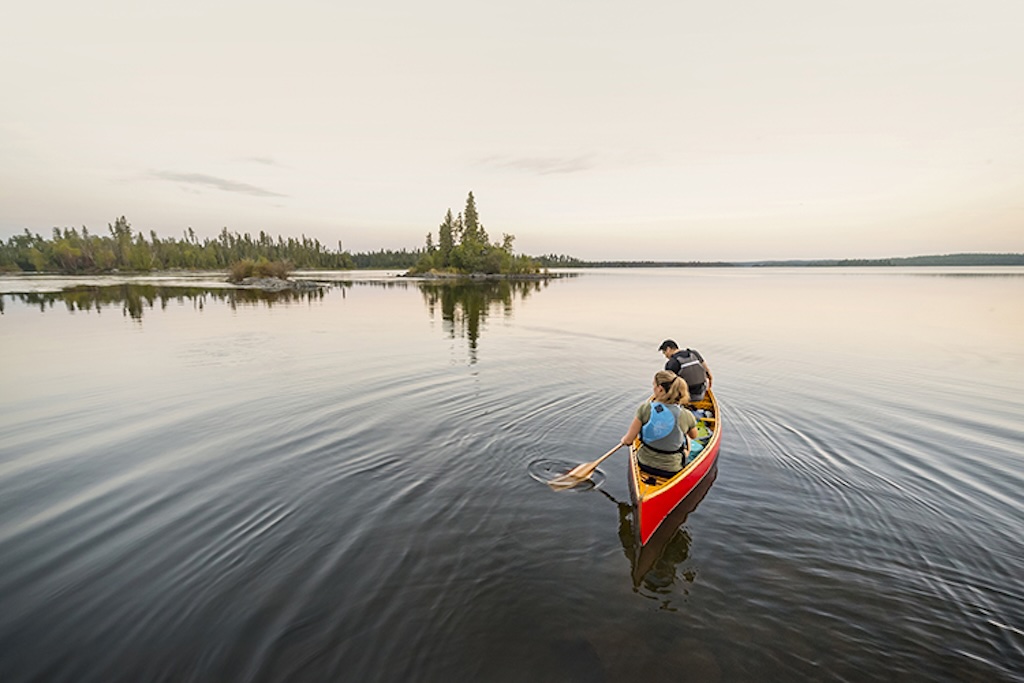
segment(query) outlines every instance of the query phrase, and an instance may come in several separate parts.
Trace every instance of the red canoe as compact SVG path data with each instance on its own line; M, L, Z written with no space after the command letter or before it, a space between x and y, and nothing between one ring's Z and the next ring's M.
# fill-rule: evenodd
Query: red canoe
M721 432L718 405L713 393L708 389L703 400L688 405L698 414L698 428L700 435L694 442L702 444L700 451L690 456L686 465L680 472L669 478L652 475L639 469L636 453L640 443L639 439L631 446L629 472L630 490L635 511L634 524L639 536L639 544L646 545L663 522L688 494L696 488L712 469L716 462L719 450Z

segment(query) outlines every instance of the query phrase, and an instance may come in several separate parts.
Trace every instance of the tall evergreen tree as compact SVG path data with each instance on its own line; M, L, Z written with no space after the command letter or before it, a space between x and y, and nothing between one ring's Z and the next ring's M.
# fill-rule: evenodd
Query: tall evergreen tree
M465 228L463 215L460 211L457 215L453 224L453 238L456 245L463 244L465 237Z
M464 227L462 242L486 242L486 236L481 234L481 226L473 192L469 191L463 215Z
M454 221L450 207L446 213L445 217L439 228L439 253L438 266L444 268L450 265L450 259L452 250L454 246Z

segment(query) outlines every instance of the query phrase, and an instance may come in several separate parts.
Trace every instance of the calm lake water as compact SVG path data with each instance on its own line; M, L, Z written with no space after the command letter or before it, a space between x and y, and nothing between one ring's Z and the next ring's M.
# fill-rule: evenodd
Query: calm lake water
M449 286L408 281L382 273L310 273L332 285L318 294L266 296L228 289L214 275L81 280L73 291L56 278L0 277L0 681L134 681L1024 681L1024 268L980 269L603 269L544 284ZM604 462L599 487L558 493L529 475L538 462L574 464L595 459L618 441L664 360L656 347L667 336L703 352L713 371L725 425L717 475L665 545L639 556L633 545L624 452Z

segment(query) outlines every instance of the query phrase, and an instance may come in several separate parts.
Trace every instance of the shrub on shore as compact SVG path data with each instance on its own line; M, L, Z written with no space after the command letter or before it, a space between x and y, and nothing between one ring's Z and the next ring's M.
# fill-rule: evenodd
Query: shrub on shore
M230 265L228 278L230 282L237 283L251 277L287 279L290 271L290 264L284 261L270 261L262 257L255 261L251 259L243 259Z

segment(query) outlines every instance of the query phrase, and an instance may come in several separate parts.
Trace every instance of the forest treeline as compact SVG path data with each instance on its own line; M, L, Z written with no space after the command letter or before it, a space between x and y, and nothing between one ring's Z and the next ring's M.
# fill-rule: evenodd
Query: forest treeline
M27 230L0 243L0 271L57 271L69 274L99 273L117 270L142 272L169 269L215 270L228 268L233 263L247 259L255 260L286 261L296 268L311 269L350 269L356 267L354 257L340 248L332 250L315 239L272 237L262 231L256 236L229 232L225 227L216 238L199 240L190 227L180 239L159 237L155 231L149 231L149 238L141 231L134 231L124 216L108 226L108 234L92 234L84 225L80 231L73 228L53 229L52 239L48 239Z
M339 240L336 250L304 235L299 238L232 232L225 227L216 238L199 239L189 227L180 238L161 238L156 232L135 231L123 215L107 226L107 233L95 233L86 228L54 228L50 238L26 230L0 243L0 272L59 272L67 274L85 274L117 271L132 272L179 269L200 270L224 270L242 261L285 262L292 269L417 269L421 272L434 270L458 273L517 273L536 272L542 267L579 265L578 261L569 256L549 255L536 260L526 256L512 254L513 235L504 234L501 243L491 244L477 213L474 196L470 191L464 212L453 218L450 208L435 243L429 232L426 247L353 253L344 250Z
M907 257L895 257L872 259L827 259L805 260L782 260L747 262L736 262L731 265L751 267L891 267L924 266L1015 266L1024 265L1024 253L956 253L954 254L926 255Z
M299 238L272 237L261 230L257 236L222 230L216 238L199 239L189 227L180 238L160 238L155 231L135 231L123 215L108 226L107 233L94 234L86 228L54 228L50 239L26 230L0 243L0 272L56 272L82 274L117 271L140 272L175 269L223 270L242 260L286 261L295 269L414 269L420 272L432 271L502 273L532 273L544 268L635 267L712 267L745 266L749 267L854 266L998 266L1024 265L1024 253L966 253L877 259L857 259L726 262L584 261L568 255L550 254L534 257L512 254L513 235L505 234L500 242L491 243L477 213L474 198L470 192L465 211L454 217L449 209L439 228L436 242L429 232L424 248L350 253L339 242L336 250L303 235Z
M273 237L262 231L256 236L231 232L224 228L216 238L199 239L190 227L180 239L159 237L155 231L135 231L123 215L108 227L107 234L90 232L87 227L54 229L50 239L27 230L0 243L0 272L60 272L68 274L84 274L116 271L135 272L175 269L206 270L223 270L242 260L286 262L294 269L409 269L421 261L427 249L397 250L384 249L368 252L350 252L343 250L340 241L336 250L304 235L300 238Z
M533 258L544 267L579 268L627 268L694 267L707 268L730 267L809 267L950 266L1024 266L1024 253L958 253L956 254L930 255L873 259L839 259L729 262L723 261L588 261L562 255L548 255Z

